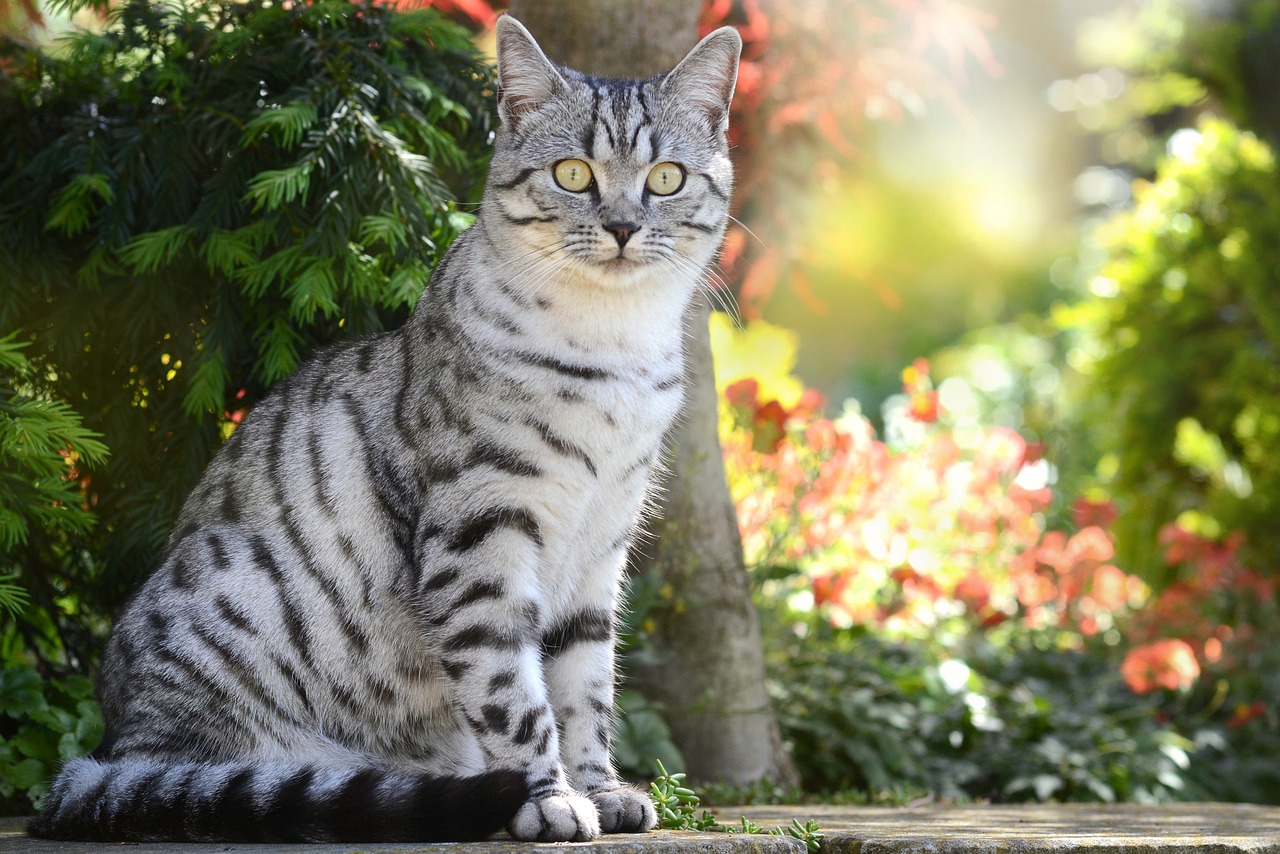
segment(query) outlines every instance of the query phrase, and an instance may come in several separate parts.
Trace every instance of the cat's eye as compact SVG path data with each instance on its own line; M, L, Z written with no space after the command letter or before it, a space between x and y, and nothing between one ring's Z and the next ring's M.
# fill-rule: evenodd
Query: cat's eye
M646 180L646 186L648 190L656 195L666 196L674 194L683 187L685 180L685 170L677 164L670 162L664 162L658 164L651 169Z
M571 192L583 192L591 186L593 179L593 175L590 167L586 162L579 159L566 159L556 163L553 168L553 175L556 182L561 188Z

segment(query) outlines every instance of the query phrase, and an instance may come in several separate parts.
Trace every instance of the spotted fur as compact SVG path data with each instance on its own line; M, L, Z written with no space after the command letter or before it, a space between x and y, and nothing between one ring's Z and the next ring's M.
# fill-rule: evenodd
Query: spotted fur
M724 232L732 178L725 135L740 42L732 29L710 34L668 75L644 81L596 79L551 65L522 25L507 17L498 23L501 129L479 218L445 256L404 328L322 351L259 404L218 454L183 508L162 562L118 620L105 653L99 691L108 728L98 752L64 767L31 831L38 836L104 840L178 839L355 841L482 838L505 825L520 840L562 841L653 828L656 816L645 794L622 785L609 760L616 677L613 654L622 569L668 428L682 403L683 315ZM556 185L553 166L566 158L583 159L595 177L589 189L574 194ZM647 172L658 162L677 162L686 175L679 192L659 197L645 187Z

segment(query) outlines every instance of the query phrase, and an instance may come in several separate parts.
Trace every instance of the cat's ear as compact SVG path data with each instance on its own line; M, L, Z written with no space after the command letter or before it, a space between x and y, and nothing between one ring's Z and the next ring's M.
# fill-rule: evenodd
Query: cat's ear
M703 38L677 66L664 79L662 85L664 94L670 102L692 107L706 115L722 133L727 127L730 105L736 83L742 39L733 27L722 27Z
M499 112L502 123L510 131L515 131L523 118L531 111L560 92L567 83L543 52L527 29L510 15L504 15L498 19L496 27L497 43L497 62L499 83L498 100Z

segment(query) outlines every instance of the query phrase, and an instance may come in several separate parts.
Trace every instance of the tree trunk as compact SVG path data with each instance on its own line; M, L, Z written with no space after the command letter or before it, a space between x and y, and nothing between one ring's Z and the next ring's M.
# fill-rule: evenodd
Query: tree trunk
M798 782L795 770L783 749L764 685L764 663L758 620L744 563L735 509L727 487L717 429L717 406L705 300L697 299L688 318L685 417L669 435L674 471L667 484L662 514L631 558L635 571L656 571L673 593L672 605L655 614L654 642L665 655L663 664L627 674L627 679L665 707L667 720L691 778L745 785L765 779L789 785ZM671 70L697 42L698 0L512 0L510 12L529 29L552 61L598 76L647 77Z

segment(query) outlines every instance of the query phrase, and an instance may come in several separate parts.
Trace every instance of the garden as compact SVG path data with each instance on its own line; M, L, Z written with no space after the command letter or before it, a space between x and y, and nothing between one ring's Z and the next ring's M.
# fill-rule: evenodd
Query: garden
M796 774L699 789L718 802L1280 801L1280 171L1280 110L1267 65L1280 47L1280 12L1263 0L1203 4L1166 0L1088 4L1053 24L1002 0L707 0L697 27L738 26L745 45L734 108L736 215L711 281L716 426L780 744ZM90 681L113 615L155 561L186 492L253 405L317 345L403 323L429 270L466 226L484 179L494 104L493 71L484 53L499 6L477 0L362 2L0 1L0 431L0 815L38 810L59 763L94 749L103 728ZM687 766L675 708L624 681L614 761L637 780ZM661 673L663 625L689 605L657 570L632 577L622 659ZM1044 114L1040 124L997 123L1017 83ZM1025 163L1000 145L1035 151Z

